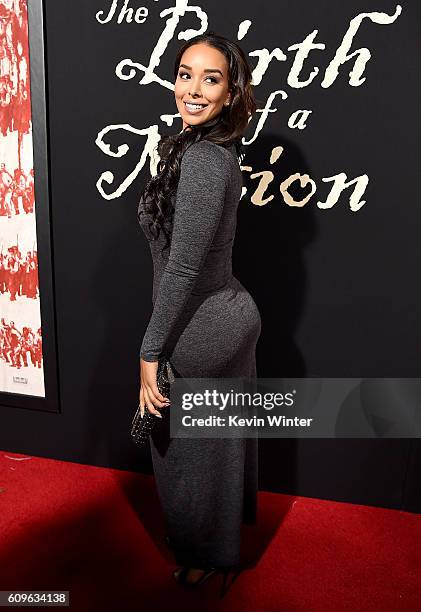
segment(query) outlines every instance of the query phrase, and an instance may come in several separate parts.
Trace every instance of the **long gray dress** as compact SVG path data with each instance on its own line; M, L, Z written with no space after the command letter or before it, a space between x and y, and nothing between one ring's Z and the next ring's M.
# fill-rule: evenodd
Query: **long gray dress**
M232 248L236 232L237 210L242 188L242 175L234 144L226 148L205 139L190 146L183 155L179 182L173 202L175 208L171 238L171 248L160 252L166 239L161 232L157 241L151 240L148 213L141 214L140 223L150 245L154 269L153 296L153 312L141 345L140 354L146 361L155 361L164 354L169 358L177 376L192 378L256 378L255 348L261 331L261 318L257 307L250 294L232 274ZM178 564L196 567L237 565L240 561L241 523L255 524L257 511L258 469L258 438L212 439L169 438L169 411L172 407L160 409L164 419L154 429L151 438L151 452L157 490L163 511L166 529L175 551L175 559Z

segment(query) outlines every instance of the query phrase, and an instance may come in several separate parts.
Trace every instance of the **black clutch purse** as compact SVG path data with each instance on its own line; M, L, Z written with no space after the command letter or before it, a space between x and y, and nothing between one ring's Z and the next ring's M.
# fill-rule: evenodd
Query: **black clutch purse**
M131 436L136 445L141 446L145 444L150 434L156 423L160 419L145 408L144 414L142 418L141 412L140 403L132 420L131 432ZM169 360L165 356L158 359L157 382L158 389L161 394L170 399L170 386L175 380L174 374ZM167 406L165 410L170 409Z

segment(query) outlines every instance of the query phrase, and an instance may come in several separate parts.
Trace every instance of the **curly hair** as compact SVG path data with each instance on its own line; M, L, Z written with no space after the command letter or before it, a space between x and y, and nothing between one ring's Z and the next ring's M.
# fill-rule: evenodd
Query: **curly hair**
M252 74L246 56L238 44L210 31L190 39L180 48L176 56L174 66L174 78L177 79L180 62L184 52L191 46L202 43L217 49L226 57L229 69L228 73L229 89L232 98L229 106L224 106L218 116L197 125L187 125L179 134L165 136L158 142L157 151L160 159L157 168L157 174L149 179L141 194L138 209L138 221L142 214L150 214L151 220L148 225L154 240L158 239L161 229L166 237L166 243L163 248L168 247L174 208L170 199L176 192L180 174L181 160L186 149L196 142L205 139L225 147L235 144L237 156L241 158L244 154L241 139L248 125L249 120L256 111L257 107L252 88Z

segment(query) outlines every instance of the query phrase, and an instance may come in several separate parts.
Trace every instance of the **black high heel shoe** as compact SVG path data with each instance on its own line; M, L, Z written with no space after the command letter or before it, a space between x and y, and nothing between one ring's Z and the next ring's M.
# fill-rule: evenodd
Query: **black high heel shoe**
M201 577L194 581L188 581L187 578L188 573L191 568L186 566L184 566L173 571L173 576L177 583L187 589L192 590L197 588L207 580L210 576L216 572L216 568L207 568L205 571L204 569Z
M236 568L235 569L229 568L218 568L212 567L205 569L201 577L193 582L187 580L188 571L192 568L184 566L173 571L173 576L177 583L188 590L192 590L196 589L208 579L211 575L218 573L222 574L223 580L220 592L220 597L223 597L227 591L229 586L232 584L239 574L240 570ZM233 577L228 586L227 582L230 573L233 573Z

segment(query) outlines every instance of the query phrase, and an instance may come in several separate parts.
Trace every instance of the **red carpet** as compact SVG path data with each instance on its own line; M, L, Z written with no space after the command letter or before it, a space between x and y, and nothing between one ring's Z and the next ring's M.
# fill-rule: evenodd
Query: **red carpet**
M155 609L212 610L267 612L288 611L324 612L329 611L415 611L421 609L421 516L405 512L259 492L259 527L244 527L244 560L250 559L251 566L239 576L223 599L218 599L220 576L213 576L198 592L184 592L169 576L174 566L171 554L163 542L161 512L151 476L35 457L0 451L0 590L70 590L70 609L80 612L139 611Z

